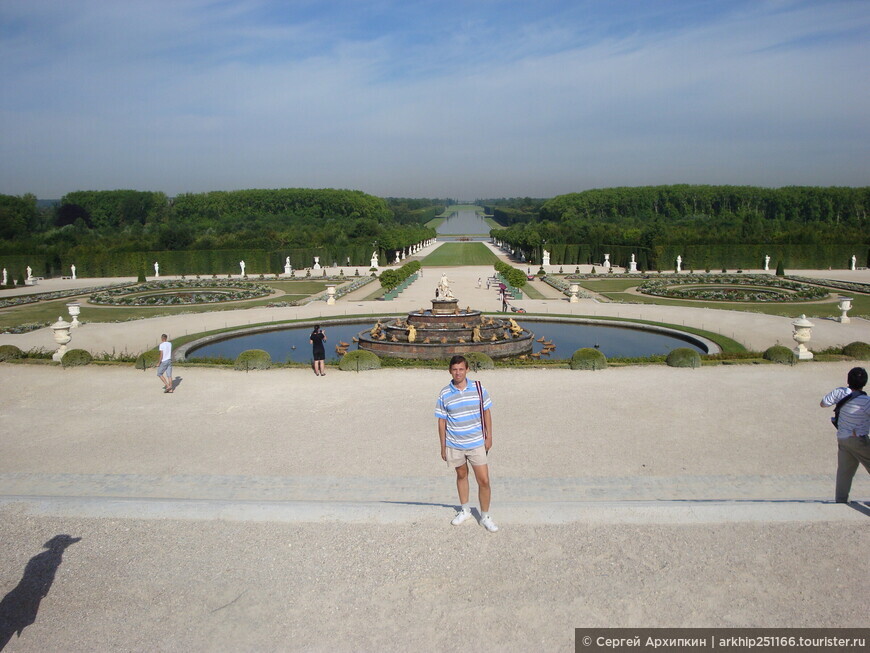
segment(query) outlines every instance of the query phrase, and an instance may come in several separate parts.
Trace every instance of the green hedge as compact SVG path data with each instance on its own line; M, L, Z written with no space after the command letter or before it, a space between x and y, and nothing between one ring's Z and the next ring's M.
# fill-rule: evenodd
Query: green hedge
M870 359L870 344L860 341L856 341L846 345L843 349L843 353L846 355L856 359L865 361Z
M399 286L404 281L422 268L420 261L412 261L396 269L387 269L381 272L379 279L382 287L389 291Z
M520 288L526 285L527 279L525 273L518 269L513 267L506 263L498 260L494 265L495 269L504 276L508 283L510 285L516 288Z
M92 357L90 353L83 349L70 349L61 357L61 363L63 367L68 367L88 365L92 362Z
M781 364L792 364L796 362L796 356L794 352L786 346L780 345L775 345L768 348L763 354L763 358L770 361Z
M696 368L701 366L701 360L698 352L689 348L676 348L669 353L666 358L666 365L673 367L687 367Z
M0 345L0 362L20 358L23 356L22 350L16 346L6 344L8 345Z
M379 369L381 365L379 357L372 352L364 350L355 350L349 352L342 357L339 363L339 369L343 371L363 371L375 369Z
M260 349L252 349L241 352L236 359L234 363L234 369L247 371L252 370L263 370L270 369L272 361L269 353Z
M606 356L599 350L594 348L582 348L574 352L570 362L570 368L573 370L597 370L604 369L608 367Z

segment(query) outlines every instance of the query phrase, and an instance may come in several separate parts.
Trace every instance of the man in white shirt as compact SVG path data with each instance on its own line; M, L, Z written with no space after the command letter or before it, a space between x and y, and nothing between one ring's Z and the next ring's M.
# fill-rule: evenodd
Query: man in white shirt
M164 384L164 393L171 393L174 391L172 377L172 344L168 340L167 334L161 334L161 342L158 348L159 349L160 357L157 372L158 376Z
M864 368L856 367L849 371L847 378L848 387L840 387L833 390L821 400L820 407L840 406L836 423L838 447L838 465L835 495L836 503L847 503L854 475L860 463L870 473L870 443L867 436L870 431L870 397L863 391L868 379L868 373Z

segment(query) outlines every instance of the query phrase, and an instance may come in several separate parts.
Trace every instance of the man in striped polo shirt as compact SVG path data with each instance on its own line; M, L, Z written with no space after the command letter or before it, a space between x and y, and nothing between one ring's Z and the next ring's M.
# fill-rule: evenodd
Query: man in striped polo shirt
M456 482L461 506L451 523L457 526L471 517L469 498L468 463L472 466L478 486L481 517L480 523L490 532L496 532L498 528L489 514L491 492L487 460L487 454L492 445L491 402L489 395L479 382L467 380L468 362L463 356L455 356L450 360L449 370L453 381L442 389L436 404L435 415L437 419L442 459L456 470Z

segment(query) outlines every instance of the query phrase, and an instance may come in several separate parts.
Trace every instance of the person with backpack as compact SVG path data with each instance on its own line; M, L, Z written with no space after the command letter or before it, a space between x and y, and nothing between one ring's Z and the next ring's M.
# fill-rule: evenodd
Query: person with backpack
M847 503L853 479L860 463L870 474L870 440L867 435L870 431L870 398L863 390L868 380L868 373L863 367L857 367L850 370L847 376L848 387L838 387L826 395L821 401L820 407L834 407L834 416L830 419L837 430L838 454L838 465L836 481L835 498L836 503Z
M456 471L456 483L461 507L450 523L457 527L472 516L469 503L468 462L472 467L478 487L481 519L479 523L491 533L499 530L489 514L491 491L487 456L492 444L491 399L481 383L467 379L468 363L464 356L455 355L451 359L448 367L453 381L441 390L435 407L441 450L441 458Z

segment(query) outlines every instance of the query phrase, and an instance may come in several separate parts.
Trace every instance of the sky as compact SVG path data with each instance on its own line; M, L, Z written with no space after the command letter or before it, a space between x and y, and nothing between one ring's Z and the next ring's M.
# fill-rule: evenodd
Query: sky
M438 0L147 0L0 0L0 193L54 199L76 190L139 189L178 193L251 188L349 188L380 196L449 198L547 197L599 187L684 183L710 184L864 186L870 181L870 7L868 0Z

